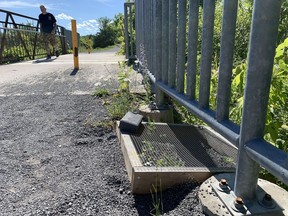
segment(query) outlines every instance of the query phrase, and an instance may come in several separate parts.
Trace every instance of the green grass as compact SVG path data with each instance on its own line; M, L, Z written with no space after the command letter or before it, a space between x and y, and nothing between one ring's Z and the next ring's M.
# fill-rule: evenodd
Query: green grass
M92 96L99 97L106 97L110 95L110 91L108 89L102 88L100 89L95 90L92 94Z
M109 46L104 48L97 47L99 48L91 49L91 51L89 52L93 53L101 51L104 51L109 50L115 47L115 45L111 45L113 46ZM86 47L82 46L80 47L79 48L79 53L88 53L88 49Z

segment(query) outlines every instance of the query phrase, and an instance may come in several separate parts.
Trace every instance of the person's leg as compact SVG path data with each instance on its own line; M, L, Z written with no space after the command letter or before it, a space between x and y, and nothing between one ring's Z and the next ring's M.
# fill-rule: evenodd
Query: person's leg
M47 56L46 60L47 59L51 59L51 53L50 44L49 40L50 42L49 35L51 34L47 33L43 33L44 42L43 40L43 42L46 50Z
M50 34L50 42L53 48L53 49L55 52L56 57L60 56L59 55L58 47L57 44L56 39L56 35L54 34Z

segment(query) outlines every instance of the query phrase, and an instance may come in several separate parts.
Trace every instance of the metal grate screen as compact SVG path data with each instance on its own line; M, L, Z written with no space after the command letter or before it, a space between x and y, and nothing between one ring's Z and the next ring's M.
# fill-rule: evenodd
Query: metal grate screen
M136 149L141 161L144 166L181 167L218 167L216 168L225 167L235 167L237 155L237 150L231 146L211 131L206 128L194 126L184 125L148 124L143 124L136 134L131 134L130 136Z

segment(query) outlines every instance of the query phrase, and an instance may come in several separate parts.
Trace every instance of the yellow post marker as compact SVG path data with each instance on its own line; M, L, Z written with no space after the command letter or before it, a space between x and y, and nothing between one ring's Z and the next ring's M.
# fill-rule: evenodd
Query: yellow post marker
M72 28L72 44L73 48L74 64L74 70L79 70L79 66L78 51L78 38L77 31L76 20L71 20Z

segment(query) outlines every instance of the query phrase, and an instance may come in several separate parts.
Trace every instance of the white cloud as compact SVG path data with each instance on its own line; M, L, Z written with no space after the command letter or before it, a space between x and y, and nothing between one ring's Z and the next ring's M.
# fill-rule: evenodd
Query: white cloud
M33 7L34 8L39 7L39 4L34 4L21 1L4 1L0 2L0 8L25 8L23 7L29 8Z
M99 25L96 19L90 19L92 20L87 20L77 23L77 31L82 35L95 34L97 33L99 29ZM70 29L71 31L71 23L68 23L67 29Z
M63 13L56 15L56 18L62 20L68 20L75 19L71 16L67 15Z
M91 29L95 29L95 33L97 29L98 31L98 24L96 20L86 20L88 21L84 21L81 23L77 24L77 28L80 29L85 28L83 29L87 28L86 29L90 28Z
M87 20L91 23L98 23L96 19L92 19L94 20Z

